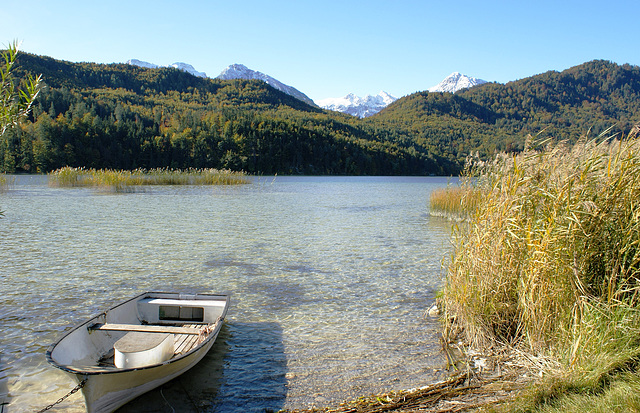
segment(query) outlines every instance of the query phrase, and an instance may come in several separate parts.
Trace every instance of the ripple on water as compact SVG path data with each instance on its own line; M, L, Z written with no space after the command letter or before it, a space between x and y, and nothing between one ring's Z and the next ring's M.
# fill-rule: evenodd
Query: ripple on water
M444 362L438 346L438 323L423 316L441 283L440 264L449 247L450 223L424 214L429 191L448 182L434 178L277 178L267 183L232 188L156 188L142 193L107 194L85 189L48 188L45 181L22 183L3 194L2 205L6 217L0 220L0 278L2 349L0 356L0 397L10 402L10 411L34 411L64 395L74 384L64 373L48 366L43 354L67 327L144 290L195 291L231 294L231 310L213 350L192 371L125 406L124 411L158 411L170 405L180 411L216 411L235 412L291 409L335 403L361 395L392 389L418 387L439 379L438 367ZM83 412L82 397L74 394L60 409Z

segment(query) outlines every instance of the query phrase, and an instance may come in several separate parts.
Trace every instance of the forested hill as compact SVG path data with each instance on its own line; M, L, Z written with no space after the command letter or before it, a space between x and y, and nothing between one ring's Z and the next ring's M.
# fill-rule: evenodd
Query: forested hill
M195 93L208 95L211 100L205 103L213 105L238 105L249 104L275 106L285 105L297 110L306 111L320 111L316 107L312 107L289 95L279 92L272 88L263 88L260 81L226 81L197 77L183 71L170 67L148 69L133 65L123 64L74 63L28 54L20 54L16 71L19 75L26 72L41 74L48 86L53 89L67 88L71 90L122 89L144 96L150 96L175 92L188 95ZM201 98L198 103L204 103Z
M29 121L5 134L0 141L0 172L46 172L64 165L122 169L167 167L174 168L202 167L227 168L262 174L450 175L458 173L467 154L477 151L485 157L497 150L520 150L528 133L535 134L543 130L545 135L574 140L591 129L592 136L609 127L625 133L640 120L640 75L638 67L599 61L589 62L560 73L550 72L506 84L487 84L453 94L420 92L404 97L373 117L361 119L312 107L257 80L222 80L199 78L173 68L147 69L124 64L72 63L24 53L19 55L16 75L42 74L45 84Z
M164 167L177 168L226 168L262 174L313 174L412 175L457 173L458 166L426 150L417 150L387 140L385 132L361 123L353 117L312 107L257 80L219 80L198 78L173 68L148 69L122 64L73 63L28 54L18 56L17 77L29 73L43 75L45 86L36 103L30 120L4 136L0 142L0 170L11 172L46 172L66 165L99 168L127 169Z
M472 151L478 150L481 156L488 156L496 150L516 151L521 149L528 134L567 140L571 142L585 135L595 137L607 130L606 135L626 136L634 125L640 123L640 66L619 65L606 61L596 60L560 72L552 71L505 84L489 83L460 91L455 94L422 92L413 94L398 100L370 120L381 125L398 135L427 147L453 162L462 162L465 155Z

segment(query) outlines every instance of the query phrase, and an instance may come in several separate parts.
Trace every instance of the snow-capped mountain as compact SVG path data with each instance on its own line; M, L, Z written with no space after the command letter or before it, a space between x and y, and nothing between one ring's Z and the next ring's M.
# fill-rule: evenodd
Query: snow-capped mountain
M254 71L241 64L233 64L224 69L217 78L222 80L241 79L256 79L264 81L271 86L304 102L312 106L317 106L314 102L302 92L290 86L286 85L272 77L257 71ZM165 67L173 67L199 77L207 77L206 73L197 71L192 65L180 62L177 62ZM131 59L126 62L128 64L151 69L155 68L164 67L155 64L135 59Z
M374 96L359 97L352 93L340 98L328 98L319 100L315 102L303 93L293 87L289 86L266 74L252 70L241 64L232 64L223 70L216 78L224 80L239 79L254 79L261 80L278 90L290 95L310 105L345 113L362 118L374 115L391 103L398 99L383 91ZM454 93L459 90L486 83L486 81L454 72L437 85L428 89L429 92L447 92ZM168 66L162 66L136 59L130 59L125 63L151 69L162 67L173 67L199 77L207 78L206 73L197 71L192 65L180 62L174 63Z
M154 69L159 67L160 66L154 64L136 59L131 59L126 62L126 64L127 64L136 66L146 68Z
M385 107L398 99L382 90L377 96L368 95L364 98L357 96L352 93L340 98L328 98L319 100L315 103L322 108L345 113L362 118L376 114Z
M173 67L180 70L184 71L198 77L206 78L207 77L206 73L197 71L192 65L181 62L177 62L170 65L164 67ZM153 69L163 67L152 63L147 62L136 59L130 59L125 63L132 65L138 66L140 67Z
M487 82L484 80L464 75L458 72L454 72L443 80L439 84L428 89L429 92L447 92L454 93L458 91L463 89L468 88L482 84Z
M233 64L224 69L216 78L225 80L238 79L253 79L262 80L274 88L292 96L312 106L316 106L314 102L302 92L290 86L284 84L272 77L260 72L252 70L241 64Z
M206 78L207 76L205 72L200 72L195 69L192 65L185 63L181 62L177 62L170 65L170 66L186 72L190 73L195 76L198 77Z

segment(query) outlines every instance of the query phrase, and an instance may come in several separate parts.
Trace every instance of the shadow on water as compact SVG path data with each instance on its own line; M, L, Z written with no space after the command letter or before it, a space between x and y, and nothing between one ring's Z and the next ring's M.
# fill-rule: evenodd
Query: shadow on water
M118 410L119 413L132 412L263 412L282 410L287 394L286 370L287 366L282 339L282 329L278 323L270 322L240 323L234 322L224 324L212 349L196 366L179 377L141 396Z

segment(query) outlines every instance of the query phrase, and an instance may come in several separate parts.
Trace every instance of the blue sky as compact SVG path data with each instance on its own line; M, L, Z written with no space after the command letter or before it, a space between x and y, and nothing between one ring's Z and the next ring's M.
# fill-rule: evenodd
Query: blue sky
M620 63L640 64L639 1L544 0L528 1L393 1L325 0L215 1L113 0L101 2L60 0L3 1L0 5L0 44L5 45L15 39L21 42L21 50L62 60L106 63L123 62L134 58L162 65L185 61L214 78L229 64L240 63L269 75L300 90L314 100L353 93L362 96L383 90L398 97L427 89L455 71L486 80L503 83L552 70L562 70L595 59L605 59Z

